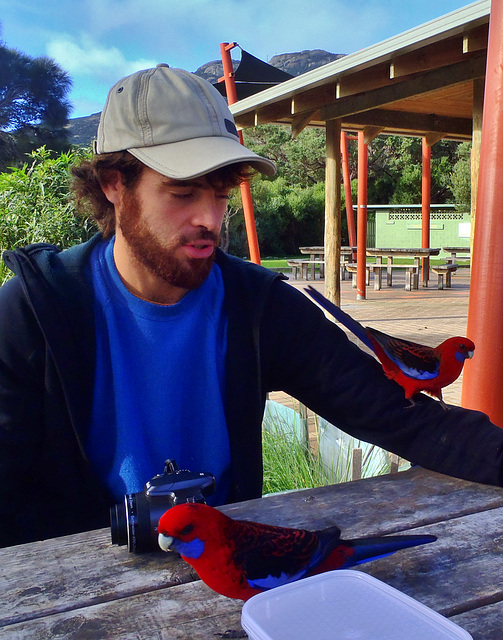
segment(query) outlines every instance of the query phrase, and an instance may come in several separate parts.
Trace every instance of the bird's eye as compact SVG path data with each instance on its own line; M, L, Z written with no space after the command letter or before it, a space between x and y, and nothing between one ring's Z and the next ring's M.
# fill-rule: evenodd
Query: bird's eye
M194 525L192 524L187 524L182 530L180 533L182 535L186 535L190 534L193 530L194 529Z

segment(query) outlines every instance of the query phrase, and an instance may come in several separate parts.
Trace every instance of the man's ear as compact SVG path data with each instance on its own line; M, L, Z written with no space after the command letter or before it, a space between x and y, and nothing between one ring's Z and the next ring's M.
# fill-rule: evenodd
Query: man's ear
M111 170L107 176L106 183L102 183L101 187L106 197L112 204L116 205L120 203L124 191L124 187L122 179L122 174L116 170Z

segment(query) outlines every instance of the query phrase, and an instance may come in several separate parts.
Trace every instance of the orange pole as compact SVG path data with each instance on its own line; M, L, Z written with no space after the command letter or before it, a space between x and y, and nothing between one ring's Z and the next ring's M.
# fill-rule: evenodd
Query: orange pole
M430 248L430 211L431 189L431 147L428 147L425 136L422 139L422 248ZM422 281L423 287L427 287L429 278L429 258L425 256L422 260Z
M240 186L245 224L251 261L257 264L261 263L252 199L250 185L248 181L243 181ZM233 66L230 52L236 45L236 43L221 43L220 47L224 74L223 78L225 83L228 104L234 104L237 100L237 94L235 84ZM240 130L238 133L241 144L243 144L243 137Z
M348 226L349 245L353 247L357 246L356 233L353 208L353 204L351 188L349 162L347 142L347 136L346 132L341 132L341 143L342 165L343 182L344 186L346 209L346 214Z
M358 202L357 225L357 300L366 300L366 253L367 231L367 182L368 160L368 147L364 140L364 131L358 132Z
M482 129L478 191L476 205L477 217L473 236L472 269L468 314L467 335L475 342L476 348L474 358L466 363L463 376L462 405L485 412L495 424L503 428L503 396L501 388L503 381L503 343L501 336L503 313L503 219L501 213L501 195L503 191L503 3L499 0L492 0L491 6Z

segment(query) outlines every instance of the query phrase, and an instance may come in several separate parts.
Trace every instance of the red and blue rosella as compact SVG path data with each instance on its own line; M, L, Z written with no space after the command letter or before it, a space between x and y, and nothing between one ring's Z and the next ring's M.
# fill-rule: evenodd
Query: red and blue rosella
M336 526L317 531L274 526L248 521L234 520L217 509L201 503L187 503L172 507L160 519L158 529L160 547L165 551L174 549L195 569L201 579L216 592L228 597L245 600L256 594L309 576L336 569L345 569L361 563L392 554L399 550L435 541L437 537L430 535L406 535L373 537L344 541L340 536L340 529Z
M442 389L456 380L461 373L465 360L473 357L475 346L471 340L465 337L451 337L435 348L394 337L367 326L366 328L312 287L307 287L306 291L317 303L348 329L377 356L387 377L397 382L404 389L406 398L414 405L413 396L423 391L439 399L444 407L446 406L442 398Z

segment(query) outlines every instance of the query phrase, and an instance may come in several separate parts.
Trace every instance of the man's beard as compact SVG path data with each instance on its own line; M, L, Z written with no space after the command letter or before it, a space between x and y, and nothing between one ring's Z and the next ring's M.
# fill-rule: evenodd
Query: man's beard
M199 287L209 275L215 258L215 252L208 258L200 259L187 257L183 262L174 256L177 248L189 242L195 242L203 240L210 241L217 247L219 243L219 236L211 231L202 228L189 237L185 236L177 236L172 239L169 245L163 246L147 226L142 216L140 203L134 191L127 191L122 198L119 226L123 236L136 260L146 267L150 272L170 285L176 287L189 290Z

